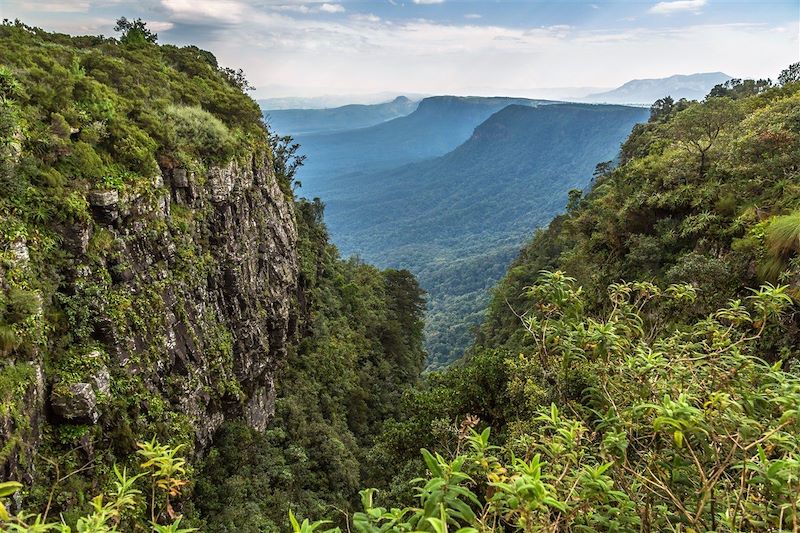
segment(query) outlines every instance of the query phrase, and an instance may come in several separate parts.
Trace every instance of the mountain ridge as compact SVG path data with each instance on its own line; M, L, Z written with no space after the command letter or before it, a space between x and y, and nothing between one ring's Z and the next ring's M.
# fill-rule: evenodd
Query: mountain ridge
M368 127L396 118L408 115L416 109L418 101L412 100L404 96L399 96L391 101L377 104L350 104L333 108L315 109L264 109L263 114L266 121L274 131L280 134L289 134L293 136L323 133L331 133Z
M356 167L360 170L390 169L409 163L443 155L468 139L478 125L494 113L506 106L514 103L533 106L550 104L554 101L504 97L464 97L443 95L423 99L412 113L369 127L334 133L296 136L295 140L301 145L303 151L308 157L298 176L308 191L314 196L323 195L330 190L335 190L336 184L331 181L333 176L344 174Z
M669 96L676 100L683 98L690 99L702 99L715 85L723 83L733 78L722 72L706 72L708 73L682 74L677 74L664 78L655 78L633 79L612 90L590 94L579 100L601 103L633 104L650 105L657 99Z
M470 327L478 322L490 288L500 277L528 235L564 208L569 189L586 187L598 162L614 159L620 145L635 123L646 120L649 111L638 107L596 104L563 103L540 106L508 105L477 126L465 142L442 156L383 171L367 171L340 176L333 181L336 188L326 191L327 219L332 235L345 255L355 254L384 267L409 268L429 293L428 347L433 367L447 363L456 355L454 351L443 352L445 345L467 347ZM445 318L466 316L468 320L449 324ZM441 336L458 329L457 339Z

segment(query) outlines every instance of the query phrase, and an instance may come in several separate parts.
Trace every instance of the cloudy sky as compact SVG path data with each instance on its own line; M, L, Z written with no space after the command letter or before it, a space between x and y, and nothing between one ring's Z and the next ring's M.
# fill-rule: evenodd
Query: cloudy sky
M775 77L782 68L800 59L800 0L673 0L669 1L405 0L19 0L0 0L0 15L48 29L75 34L112 34L117 16L140 17L158 32L160 43L193 44L212 51L223 65L244 69L259 97L376 93L483 94L533 95L536 89L555 87L612 87L634 78L662 77L678 73L722 71L736 77Z

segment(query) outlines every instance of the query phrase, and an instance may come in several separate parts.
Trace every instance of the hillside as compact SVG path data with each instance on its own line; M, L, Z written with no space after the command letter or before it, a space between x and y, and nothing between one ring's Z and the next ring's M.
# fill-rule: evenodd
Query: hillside
M767 88L749 83L719 91L701 103L658 101L647 123L636 127L623 146L619 167L604 172L582 198L574 198L567 213L556 218L526 245L495 291L488 316L468 357L459 364L428 376L424 384L405 396L404 415L388 424L375 449L376 471L386 473L372 482L386 491L364 500L365 513L355 519L373 525L395 520L407 527L448 516L460 528L499 523L511 530L652 532L672 530L715 531L792 530L800 517L796 493L800 442L800 400L798 299L800 292L800 63ZM410 479L423 476L419 506L412 504ZM430 502L447 502L438 511Z
M323 196L338 189L338 176L356 169L363 170L387 169L445 154L468 139L476 126L507 105L516 104L534 106L550 102L513 98L505 98L438 96L423 99L413 113L371 127L331 134L294 136L308 158L299 174L306 196Z
M6 21L0 27L0 531L154 531L283 531L290 508L304 507L317 513L348 504L363 476L357 465L386 417L395 416L403 390L417 381L423 363L421 291L412 275L340 259L324 228L321 205L292 197L292 153L265 128L258 105L243 92L241 80L219 66L213 54L194 47L161 46L143 23L123 20L120 38L72 37ZM254 491L236 492L243 456L251 468L244 483Z
M361 173L337 178L336 189L325 194L329 226L344 253L355 253L376 264L412 270L429 294L427 344L432 368L454 361L471 342L470 330L480 322L489 292L528 235L564 209L569 191L587 186L597 163L614 159L623 140L637 122L646 120L649 111L637 108L578 104L556 104L534 107L511 105L496 113L476 128L469 140L445 156L382 173Z
M279 134L296 136L319 133L331 133L339 131L366 128L396 118L408 115L416 109L418 102L400 96L391 101L378 104L368 105L352 104L334 108L320 109L264 109L264 117L271 130Z
M676 100L683 98L691 100L699 100L705 97L714 86L722 84L731 79L729 75L719 72L684 75L675 75L665 78L632 80L613 90L588 95L580 100L601 103L630 104L640 104L649 106L658 99L669 96Z

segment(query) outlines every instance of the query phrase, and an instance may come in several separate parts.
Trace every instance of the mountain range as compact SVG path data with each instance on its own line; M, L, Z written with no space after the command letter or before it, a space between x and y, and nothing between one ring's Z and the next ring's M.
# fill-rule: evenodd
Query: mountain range
M330 135L298 137L310 164L299 172L304 194L326 199L326 220L335 242L345 254L354 254L380 266L410 269L428 292L427 345L430 369L444 366L459 357L470 341L472 327L480 322L490 291L530 233L564 208L569 190L588 186L596 163L615 159L620 144L636 122L647 120L648 110L638 107L562 103L500 98L429 97L421 102L415 113L373 127Z
M654 101L669 95L676 100L683 98L700 100L704 98L713 87L733 78L723 72L711 72L686 75L674 75L666 78L650 79L638 79L632 80L615 89L609 91L590 94L580 100L592 102L605 103L632 104L651 105Z
M392 101L376 104L352 104L334 108L316 109L277 109L264 111L265 118L272 130L280 134L289 133L296 135L319 133L325 133L369 127L392 119L410 114L416 109L418 102L403 96L398 96Z
M412 113L369 127L334 133L303 135L293 135L308 156L300 178L308 191L318 195L330 190L339 189L336 176L358 170L362 172L369 170L387 169L445 154L467 140L477 126L496 112L509 105L539 106L553 102L521 98L436 96L423 99Z

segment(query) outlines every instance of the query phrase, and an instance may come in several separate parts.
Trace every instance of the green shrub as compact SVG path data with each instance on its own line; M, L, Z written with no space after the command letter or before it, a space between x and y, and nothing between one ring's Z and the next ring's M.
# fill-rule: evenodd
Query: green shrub
M775 281L784 270L789 260L800 251L800 212L796 212L789 215L774 217L764 229L764 237L768 255L759 267L759 272L764 279Z
M800 377L749 355L767 328L792 311L792 301L786 294L787 287L767 285L696 322L683 323L677 328L655 321L649 309L662 300L692 304L697 292L688 285L673 285L663 289L647 282L614 284L608 288L610 304L604 313L587 312L586 295L573 279L558 272L545 272L528 291L534 303L522 322L535 343L529 350L506 362L511 382L532 381L554 401L517 421L501 446L491 445L489 428L477 432L478 418L467 415L455 429L455 443L437 454L422 449L426 473L422 478L406 482L416 488L416 504L399 508L377 507L374 490L361 491L363 511L353 514L352 527L360 533L391 531L469 532L488 531L610 532L625 533L673 531L787 531L796 529L800 516L800 410ZM321 530L325 524L291 520L294 532ZM566 389L577 374L586 382L581 395L573 396Z
M165 115L167 124L174 132L174 147L176 151L185 151L208 163L223 163L230 159L234 152L235 140L226 125L215 116L199 107L179 106L172 105L167 108Z

